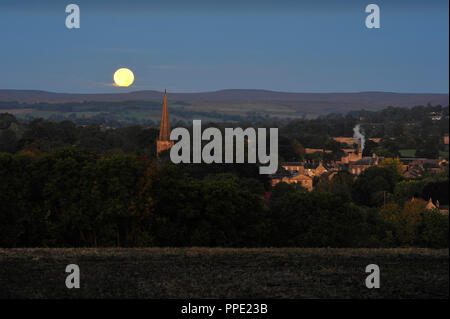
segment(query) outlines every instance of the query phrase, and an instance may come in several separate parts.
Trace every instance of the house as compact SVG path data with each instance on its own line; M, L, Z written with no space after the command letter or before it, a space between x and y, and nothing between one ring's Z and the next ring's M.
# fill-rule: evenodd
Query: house
M313 189L313 178L316 176L320 176L329 172L338 170L337 166L329 165L324 164L322 161L317 162L305 162L307 163L299 162L286 162L281 164L281 168L285 169L272 176L272 187L281 182L284 182L289 184L296 183L301 183L301 185L310 191Z
M322 161L321 160L318 164L316 163L306 163L304 166L304 173L310 177L319 176L329 171L328 170L325 166L324 166Z
M297 174L291 177L290 177L287 183L289 184L296 183L301 183L301 185L305 188L309 190L307 191L312 191L313 187L313 178L305 174Z
M272 186L274 186L281 182L283 182L289 184L299 183L304 187L310 191L313 189L313 178L303 173L299 173L297 172L293 174L290 174L282 173L275 175L273 175L271 180L273 181L271 182Z
M296 172L300 172L303 173L304 169L304 163L302 162L286 162L281 164L281 167L288 171L292 173Z
M375 154L371 157L364 157L357 161L349 163L348 166L348 170L351 174L355 175L359 175L366 169L373 166L377 166L379 163L379 158Z
M442 168L446 166L448 162L445 160L432 159L422 158L399 158L402 165L403 171L403 175L407 178L416 178L421 176L424 170L428 170L436 173L441 172Z
M305 148L305 152L306 154L323 153L332 153L332 150L319 149L311 148Z
M434 204L432 198L430 197L425 207L426 210L430 211L435 210L441 213L441 214L448 215L448 205L446 206L440 206L439 200L436 200L436 202ZM409 201L413 202L417 200L415 197L411 197L413 198ZM422 200L421 198L420 200Z
M437 209L436 205L434 205L431 198L430 198L428 202L427 201L426 209L428 210L432 210ZM437 205L439 206L439 204L437 201Z

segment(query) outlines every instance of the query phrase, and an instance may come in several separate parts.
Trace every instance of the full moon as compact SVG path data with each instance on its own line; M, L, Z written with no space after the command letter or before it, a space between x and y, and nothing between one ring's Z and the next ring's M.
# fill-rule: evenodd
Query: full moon
M114 74L114 81L117 86L123 87L127 87L131 85L134 81L134 75L132 71L126 68L119 68Z

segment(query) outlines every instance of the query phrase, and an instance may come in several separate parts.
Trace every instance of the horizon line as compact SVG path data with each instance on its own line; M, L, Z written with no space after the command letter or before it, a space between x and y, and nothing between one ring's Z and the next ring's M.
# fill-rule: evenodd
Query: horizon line
M194 91L188 92L184 91L168 91L169 93L176 94L196 94L213 93L227 91L256 91L276 93L301 94L339 94L372 93L382 93L405 94L432 94L449 95L449 92L421 92L399 91L382 91L378 90L354 91L326 91L322 92L306 91L283 91L267 89L256 89L234 88L226 88L222 89L218 89L207 91ZM164 93L165 88L160 90L156 89L152 89L136 90L124 92L98 92L90 93L76 92L58 91L54 91L39 89L4 89L0 88L0 91L19 91L38 92L58 94L65 94L88 95L106 94L110 95L121 94L129 94L143 92L153 92Z

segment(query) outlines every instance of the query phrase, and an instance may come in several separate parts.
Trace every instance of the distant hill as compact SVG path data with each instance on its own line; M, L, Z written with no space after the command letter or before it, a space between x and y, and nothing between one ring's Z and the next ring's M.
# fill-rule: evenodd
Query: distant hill
M351 110L368 109L381 109L387 106L396 106L409 107L417 105L436 104L449 105L449 94L414 93L370 92L344 93L295 93L260 90L231 89L211 92L191 93L174 93L168 92L169 100L178 100L190 102L204 102L235 103L239 102L246 103L261 103L284 106L293 110L303 112L326 113L331 112L343 112ZM29 103L45 102L52 103L94 101L126 101L137 100L141 101L162 99L162 92L154 91L138 91L127 93L84 94L58 93L44 91L26 90L0 90L0 101L15 101Z
M449 94L421 94L377 92L343 93L299 93L279 92L263 90L241 90L236 89L211 92L193 93L176 93L168 92L169 109L172 122L183 121L190 122L194 119L200 119L207 122L220 122L259 121L263 119L288 120L302 118L311 119L321 115L332 113L345 113L364 109L375 111L383 109L388 106L405 107L429 104L447 106L449 102ZM153 91L137 91L128 93L102 94L74 94L27 90L0 90L0 113L11 113L18 117L27 119L44 118L56 121L68 119L84 125L92 122L105 124L109 126L122 125L145 124L151 122L158 123L161 117L161 112L163 92Z

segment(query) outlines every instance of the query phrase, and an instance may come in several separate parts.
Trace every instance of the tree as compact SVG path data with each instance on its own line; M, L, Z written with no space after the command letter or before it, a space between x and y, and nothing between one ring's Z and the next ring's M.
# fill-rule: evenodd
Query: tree
M415 200L406 202L404 206L399 215L398 236L399 242L402 244L412 246L420 244L421 240L421 234L423 226L423 222L424 214L427 213L425 208L426 202L420 199L415 199Z
M89 162L94 162L95 160L91 154L79 151L73 148L66 148L45 156L36 161L34 166L36 171L35 179L40 185L43 209L46 213L47 219L50 225L48 237L46 238L48 245L76 247L92 245L92 241L89 235L91 234L93 214L92 209L96 206L87 198L91 195L91 190L84 182L86 172L85 168Z
M367 141L366 139L365 145L363 151L363 156L372 156L373 153L375 153L378 155L382 155L376 153L376 150L378 146L378 144L374 142L373 141L368 139Z
M341 171L337 173L330 179L328 175L321 175L318 181L317 185L315 185L315 190L322 192L326 192L340 195L341 196L351 202L351 194L352 190L353 178L347 171Z
M424 139L422 139L422 142L418 147L415 154L416 157L421 157L426 158L435 159L439 157L439 141L437 137L427 137Z
M0 153L0 219L0 247L16 247L21 245L26 235L26 229L24 222L31 213L33 208L26 199L30 197L29 190L29 176L27 170L31 161L30 157L18 156L14 156L10 154Z
M388 193L393 193L394 187L402 178L396 164L394 165L387 165L386 167L378 166L369 167L360 174L352 186L352 197L356 203L369 206L379 206L384 203Z
M95 173L94 190L98 194L97 201L101 204L98 213L99 214L104 226L109 226L110 232L115 232L116 242L117 246L128 246L135 242L135 231L140 228L135 225L140 222L142 217L143 219L147 211L137 212L135 208L136 200L142 190L142 179L146 172L146 165L145 161L130 155L113 154L112 156L100 158L96 164Z
M17 120L14 115L7 113L0 113L0 130L4 130L8 129L11 125L13 123L17 123Z
M297 161L301 161L304 159L305 153L305 149L297 139L293 139L292 142L292 147L293 153L294 153L297 160Z
M422 181L412 180L404 180L406 181L401 181L395 185L393 194L396 201L400 205L404 203L405 201L410 200L414 197L420 197L422 193L424 187L424 183Z
M396 180L400 180L402 177L403 168L401 162L396 158L387 158L382 161L382 162L380 166L386 169L391 171L392 177L396 179Z
M428 211L424 214L423 219L424 224L422 238L422 244L426 247L439 248L443 248L448 247L449 243L449 219L448 215L442 215L438 210L435 209Z
M324 247L328 246L335 247L353 247L364 246L367 241L367 231L366 214L362 209L351 203L346 202L342 197L328 193L313 192L309 193L287 188L288 191L271 205L271 217L272 221L271 234L271 243L276 246L319 247Z
M400 214L401 206L394 202L390 202L392 203L388 203L379 210L378 215L378 224L380 225L379 238L380 243L384 246L397 246L400 242L398 233L401 232Z
M15 132L11 130L0 130L0 152L2 152L15 153L17 148L17 140Z
M203 213L199 221L207 222L209 226L201 232L203 239L210 238L206 245L217 246L252 247L260 245L267 239L265 237L267 229L266 210L264 209L262 197L253 193L240 182L237 177L230 174L209 175L201 182L201 190ZM200 229L196 229L193 237L198 241Z
M399 155L399 146L397 141L393 140L388 136L384 136L381 140L378 147L373 150L378 156L391 157L395 157Z

